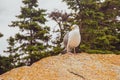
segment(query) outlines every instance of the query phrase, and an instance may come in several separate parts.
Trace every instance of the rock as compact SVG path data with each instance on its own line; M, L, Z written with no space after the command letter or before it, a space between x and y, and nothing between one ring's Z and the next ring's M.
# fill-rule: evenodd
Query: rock
M37 62L30 66L25 66L13 69L12 70L7 72L4 74L0 75L0 80L120 80L120 55L110 54L93 54L81 53L79 54L67 54L55 56L45 58Z

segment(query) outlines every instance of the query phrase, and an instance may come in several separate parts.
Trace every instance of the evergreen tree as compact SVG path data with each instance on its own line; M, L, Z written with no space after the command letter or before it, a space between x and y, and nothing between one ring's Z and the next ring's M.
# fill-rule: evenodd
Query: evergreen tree
M69 7L69 8L73 10L75 15L74 20L80 26L82 37L82 42L81 46L80 46L83 51L89 51L89 49L96 50L101 50L106 51L104 50L113 51L119 51L120 49L118 46L120 46L120 40L118 31L116 31L116 29L119 30L120 28L120 23L116 18L120 13L120 1L118 0L104 0L106 1L98 0L64 0L62 1L66 2Z
M13 66L11 65L10 60L9 58L4 56L0 56L0 60L1 58L0 63L0 74L6 73L5 72L10 70L10 68L11 70Z
M15 48L14 46L13 48L13 44L10 44L11 47L8 47L8 50L6 50L7 52L16 54L17 53L22 55L24 55L19 58L22 59L22 62L28 65L29 65L38 60L44 57L49 55L48 53L47 55L48 46L49 48L48 42L50 38L49 32L50 28L46 26L43 26L47 20L46 21L45 15L46 17L45 10L43 9L36 8L38 7L37 0L24 0L22 1L24 5L25 6L21 7L21 14L16 16L18 19L19 20L13 21L12 20L12 24L8 26L12 27L16 27L20 30L19 31L14 37L10 37L12 38L7 40L9 41L7 42L11 43L11 41L14 41L15 45L14 43Z
M0 54L0 75L9 70L13 67L12 66L10 62L8 57L2 56ZM2 35L4 34L0 33L0 38L4 36Z
M13 37L9 37L11 38L7 39L9 47L6 48L8 49L3 52L8 53L10 54L8 54L8 58L9 60L11 65L11 69L16 67L24 65L21 61L22 61L20 58L20 56L23 54L20 54L17 52L19 48L16 48L15 43L16 45L16 42L14 38Z

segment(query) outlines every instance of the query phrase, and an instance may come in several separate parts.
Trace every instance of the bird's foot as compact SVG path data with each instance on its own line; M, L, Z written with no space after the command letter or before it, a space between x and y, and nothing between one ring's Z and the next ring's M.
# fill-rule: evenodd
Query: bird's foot
M77 53L74 53L74 55L77 55Z
M68 54L72 54L74 53L68 52L66 53Z

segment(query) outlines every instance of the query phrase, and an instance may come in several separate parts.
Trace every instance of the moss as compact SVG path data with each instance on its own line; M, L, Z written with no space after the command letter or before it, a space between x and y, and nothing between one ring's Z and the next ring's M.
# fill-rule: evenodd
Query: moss
M94 53L99 54L97 53L102 54L114 54L114 52L113 51L103 50L88 50L85 52L90 53Z

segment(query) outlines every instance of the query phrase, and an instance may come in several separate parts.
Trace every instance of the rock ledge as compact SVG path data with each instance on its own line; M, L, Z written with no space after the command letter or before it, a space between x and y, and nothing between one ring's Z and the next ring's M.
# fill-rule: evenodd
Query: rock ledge
M30 66L25 66L13 69L12 70L7 72L4 74L0 75L0 80L120 80L120 55L110 54L93 54L81 53L79 54L67 54L55 56L45 58L37 62Z

